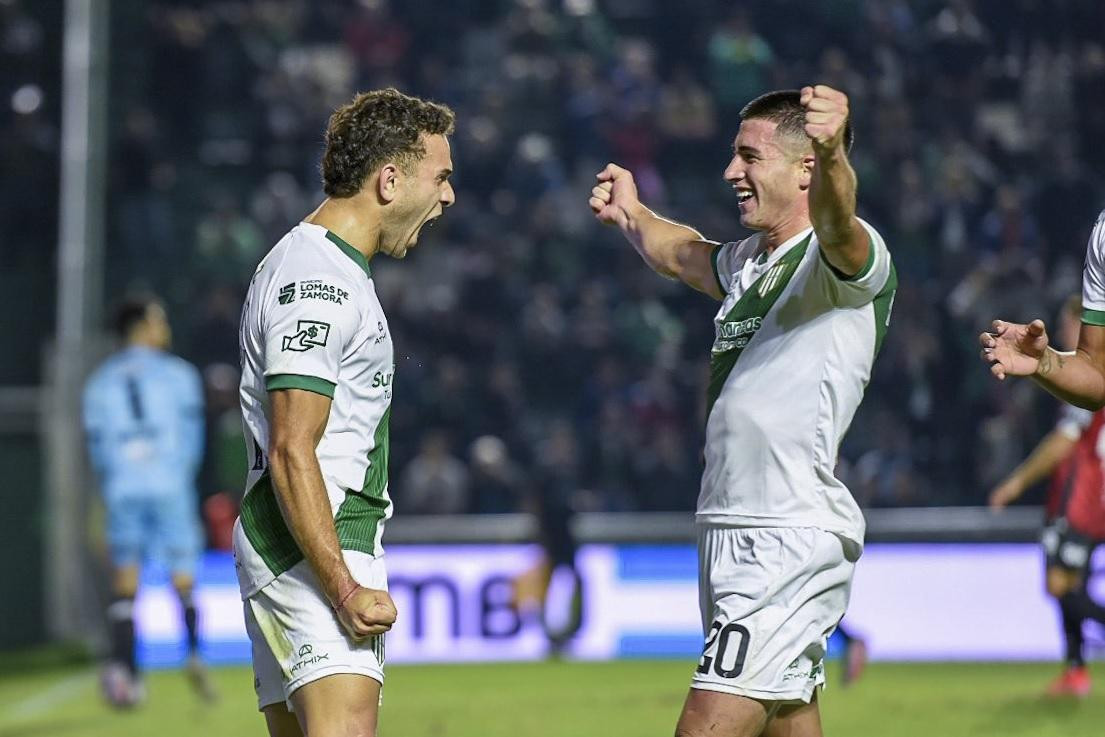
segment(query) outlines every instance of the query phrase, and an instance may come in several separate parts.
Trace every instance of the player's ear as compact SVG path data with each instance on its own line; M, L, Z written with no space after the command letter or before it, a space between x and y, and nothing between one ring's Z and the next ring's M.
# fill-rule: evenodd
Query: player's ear
M811 185L813 170L816 163L815 155L811 152L802 157L800 164L802 171L800 177L799 185L802 190L808 190Z
M383 165L379 171L376 178L376 186L378 195L383 203L388 203L394 200L398 193L399 178L401 174L400 170L397 164L393 162L388 162Z

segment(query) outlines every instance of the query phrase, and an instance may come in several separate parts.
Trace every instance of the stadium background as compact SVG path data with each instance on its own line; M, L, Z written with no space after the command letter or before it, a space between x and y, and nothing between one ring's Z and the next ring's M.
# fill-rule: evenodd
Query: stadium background
M839 472L870 515L875 540L993 543L964 549L955 564L978 571L998 545L1031 541L1039 493L1021 510L996 518L979 510L989 489L1051 426L1057 405L1026 382L997 386L976 358L975 337L993 316L1053 318L1064 297L1078 290L1086 236L1104 200L1105 146L1105 5L1094 0L755 0L738 4L705 0L459 0L447 3L330 0L42 2L1 0L0 10L0 329L9 346L0 353L0 554L20 563L0 603L0 649L19 651L49 642L95 642L102 570L94 495L73 430L72 385L108 350L102 318L122 294L147 288L166 298L179 352L204 370L208 400L208 454L201 485L204 498L239 497L245 460L235 399L238 308L253 265L320 197L316 165L327 112L357 90L390 85L450 104L459 114L454 149L458 203L405 263L373 263L397 346L397 399L392 417L392 485L401 542L450 541L439 530L468 530L471 541L522 544L533 535L527 516L542 495L559 495L579 513L595 543L679 543L696 494L711 303L650 273L617 234L595 225L584 203L594 172L610 159L636 171L645 202L719 240L739 237L730 191L721 178L740 105L763 90L820 81L849 92L856 126L860 213L885 233L901 278L893 324L864 403L844 444ZM61 256L71 207L62 207L65 148L64 31L81 5L91 12L89 139L83 266ZM1042 631L1024 627L1023 638L1047 649L1054 627L1041 597ZM85 291L77 308L64 302L77 272ZM66 319L81 333L78 343L57 340ZM1040 573L1018 547L1030 590Z

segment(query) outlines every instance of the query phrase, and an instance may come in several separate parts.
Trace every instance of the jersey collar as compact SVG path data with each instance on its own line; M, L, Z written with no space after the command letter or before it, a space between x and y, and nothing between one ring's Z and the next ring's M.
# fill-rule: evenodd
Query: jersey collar
M805 239L813 229L811 225L778 246L770 255L763 245L761 235L761 242L756 245L760 250L756 257L755 261L758 265L762 265L768 262L774 262L779 260L785 253Z
M326 229L325 237L333 243L362 269L371 280L372 275L368 259L359 251L333 232Z

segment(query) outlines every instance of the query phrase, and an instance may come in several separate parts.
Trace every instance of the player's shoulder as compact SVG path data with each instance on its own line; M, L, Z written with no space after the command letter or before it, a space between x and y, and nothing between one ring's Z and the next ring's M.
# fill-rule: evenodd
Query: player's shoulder
M274 272L284 276L309 279L325 276L355 287L361 275L367 275L368 270L363 255L321 226L303 222L297 225L276 245L270 255L274 260Z

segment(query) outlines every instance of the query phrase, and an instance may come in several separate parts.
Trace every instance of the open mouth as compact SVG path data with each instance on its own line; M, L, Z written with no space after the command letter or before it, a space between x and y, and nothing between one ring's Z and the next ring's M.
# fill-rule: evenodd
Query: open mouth
M737 194L737 198L738 204L744 204L750 200L755 196L751 190L738 190Z

